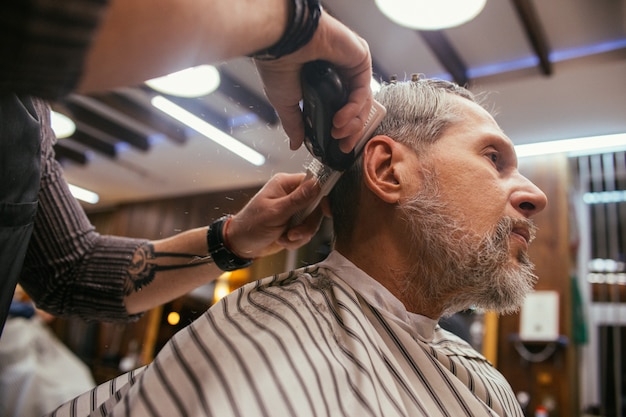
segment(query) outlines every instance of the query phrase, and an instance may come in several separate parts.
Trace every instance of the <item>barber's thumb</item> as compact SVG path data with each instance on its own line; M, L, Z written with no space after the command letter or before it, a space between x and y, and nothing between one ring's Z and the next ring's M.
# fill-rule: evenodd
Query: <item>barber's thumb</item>
M299 184L299 185L290 195L291 202L294 206L298 206L298 210L306 206L315 200L315 199L321 191L318 181L314 178L309 178Z
M320 226L323 217L322 210L318 206L301 224L292 227L287 230L281 239L285 243L297 244L299 246L308 242L317 232Z

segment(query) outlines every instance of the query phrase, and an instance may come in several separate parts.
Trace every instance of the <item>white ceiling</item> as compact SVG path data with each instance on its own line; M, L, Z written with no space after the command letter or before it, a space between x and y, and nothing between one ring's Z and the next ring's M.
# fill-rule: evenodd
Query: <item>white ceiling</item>
M552 75L544 75L537 63L514 70L500 69L493 75L481 75L495 64L507 64L512 67L535 55L511 0L489 0L483 11L473 22L443 32L466 66L472 91L490 91L489 102L497 111L497 121L516 144L559 139L626 132L626 0L531 0L544 32L552 63ZM275 171L300 172L307 157L305 149L292 153L279 127L247 118L248 122L232 128L232 135L255 148L268 157L265 166L256 167L194 133L183 146L162 135L151 135L157 138L148 151L126 150L113 159L92 151L89 163L82 165L70 162L64 163L67 180L71 183L100 193L100 204L84 206L87 210L98 209L125 202L248 187L263 184ZM403 79L416 72L435 77L448 77L446 70L418 33L396 26L378 11L373 0L328 0L325 7L369 42L378 76L385 79L394 74ZM220 69L262 96L257 76L249 59L240 58L219 65ZM249 109L242 108L218 92L204 99L206 105L234 120L241 116L249 116ZM137 102L150 106L144 89L127 89L122 92ZM154 133L156 128L124 119L137 129Z

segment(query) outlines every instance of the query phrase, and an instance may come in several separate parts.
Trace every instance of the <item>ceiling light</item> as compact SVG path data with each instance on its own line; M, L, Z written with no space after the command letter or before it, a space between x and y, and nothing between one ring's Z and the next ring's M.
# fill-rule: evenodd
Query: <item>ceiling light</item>
M399 25L413 29L422 30L435 30L448 28L458 26L471 20L477 16L485 6L486 0L375 0L376 4L383 14L395 23Z
M70 136L74 133L76 129L76 125L70 118L65 115L52 110L51 111L51 126L57 138L65 138Z
M99 200L99 196L98 194L83 188L70 184L68 184L70 189L71 194L76 198L85 202L92 204L97 204Z
M197 131L201 134L227 149L256 166L262 166L265 162L265 158L263 155L219 129L206 122L188 111L169 100L161 96L155 96L151 101L152 105L175 119Z
M151 88L161 93L181 97L192 98L204 96L209 94L216 90L220 83L220 78L219 71L214 66L208 65L202 65L195 67L189 68L161 77L146 81L146 84Z
M617 190L615 191L591 192L584 193L583 198L583 202L590 205L594 204L598 204L621 203L626 202L626 190Z
M515 146L516 152L518 158L558 153L565 153L569 156L578 156L602 153L622 151L626 150L626 133L618 134L588 137L527 144Z

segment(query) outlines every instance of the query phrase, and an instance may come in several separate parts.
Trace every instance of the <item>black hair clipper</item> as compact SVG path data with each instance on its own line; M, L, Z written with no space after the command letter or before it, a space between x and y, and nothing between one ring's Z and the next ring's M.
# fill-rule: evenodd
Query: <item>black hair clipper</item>
M365 122L363 134L351 152L345 154L339 147L339 141L331 136L332 120L336 112L348 101L348 91L337 72L330 63L323 61L313 61L304 65L301 75L301 82L303 97L303 117L305 133L304 143L313 158L306 168L306 178L316 177L321 187L321 191L316 200L308 207L295 215L292 220L293 225L300 224L317 206L323 197L329 193L343 172L350 167L359 155L363 147L382 120L386 113L386 109L376 101L373 102L368 118Z
M351 165L354 159L354 151L346 154L339 149L339 141L331 137L332 119L336 112L347 102L348 92L336 71L326 61L314 61L304 65L301 76L301 82L303 97L303 114L305 134L304 142L310 153L323 164L335 170L344 171Z

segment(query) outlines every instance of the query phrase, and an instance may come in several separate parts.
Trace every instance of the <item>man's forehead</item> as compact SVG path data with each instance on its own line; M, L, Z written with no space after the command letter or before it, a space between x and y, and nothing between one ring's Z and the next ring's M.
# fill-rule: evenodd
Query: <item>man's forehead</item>
M447 152L452 147L467 145L474 148L483 142L493 142L498 144L501 149L508 148L514 152L513 141L508 137L490 112L477 102L465 97L450 93L447 98L449 99L445 118L447 119L446 125L434 140L422 143L418 156L427 157L430 153L428 148L437 148Z
M449 127L446 131L452 132L476 130L484 132L488 134L500 136L510 141L508 137L492 115L484 108L481 105L458 96L454 112L456 116L452 121Z

